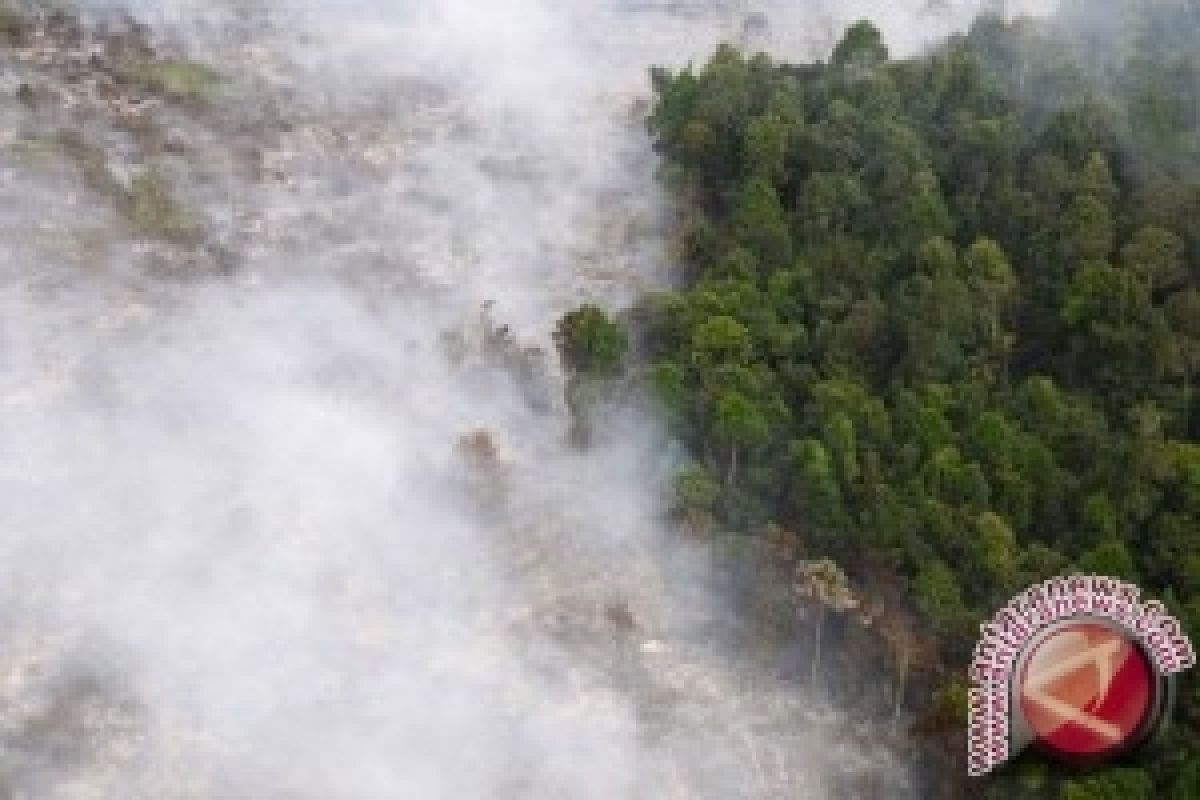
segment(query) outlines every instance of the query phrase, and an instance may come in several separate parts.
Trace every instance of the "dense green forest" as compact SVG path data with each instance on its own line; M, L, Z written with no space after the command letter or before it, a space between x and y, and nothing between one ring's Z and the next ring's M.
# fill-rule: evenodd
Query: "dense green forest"
M917 713L956 692L980 623L1015 592L1044 577L1076 569L1133 579L1164 600L1200 639L1200 404L1194 396L1200 365L1200 6L1193 2L1123 3L1066 5L1056 23L983 19L921 58L893 60L878 30L866 21L850 28L825 64L791 65L723 46L704 67L651 73L658 100L649 121L680 211L679 288L651 298L637 316L639 360L674 430L695 457L676 482L679 514L693 525L746 534L790 530L804 552L837 560L862 592L905 603L918 631L930 632L943 686L911 701ZM1171 737L1138 765L1085 776L1048 775L1030 763L981 784L994 797L1200 799L1200 694L1186 678ZM592 311L563 321L579 361L610 371L616 340ZM960 748L953 709L942 745Z

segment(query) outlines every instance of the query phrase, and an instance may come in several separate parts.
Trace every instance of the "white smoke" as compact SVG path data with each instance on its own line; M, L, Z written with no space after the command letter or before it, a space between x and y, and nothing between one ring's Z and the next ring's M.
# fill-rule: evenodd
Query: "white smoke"
M29 132L73 125L104 145L114 175L134 174L146 165L133 140L101 115L66 119L3 108L0 321L0 773L5 796L37 798L319 798L355 800L438 798L829 797L831 776L867 766L864 755L830 740L840 718L823 718L802 688L774 681L734 654L693 641L695 625L723 614L700 548L674 542L662 523L663 486L674 459L654 425L631 410L612 417L591 450L571 449L550 333L558 315L585 299L619 308L666 279L663 206L636 102L645 98L647 66L705 59L716 41L741 36L742 4L516 0L356 0L245 5L146 1L135 8L168 47L179 46L230 75L212 112L149 108L188 147L155 159L213 238L235 255L232 277L211 269L211 259L124 233L119 213L70 166L30 145ZM848 18L875 16L902 53L962 24L969 10L921 14L924 3L813 3L760 3L771 24L770 49L796 59L819 54ZM37 65L39 56L6 54L26 73L87 108L89 90ZM266 176L247 177L251 154Z

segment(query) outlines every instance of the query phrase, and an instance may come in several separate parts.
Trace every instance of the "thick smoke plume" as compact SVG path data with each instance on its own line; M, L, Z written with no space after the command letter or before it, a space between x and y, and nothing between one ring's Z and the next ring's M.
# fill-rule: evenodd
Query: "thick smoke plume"
M677 457L652 422L632 410L612 415L588 450L569 446L560 369L548 336L558 316L583 300L618 307L669 278L665 242L668 215L642 125L648 65L704 59L717 41L745 36L748 12L766 16L755 43L796 59L822 54L849 18L875 16L901 52L962 24L972 10L921 3L670 3L587 0L362 0L229 4L148 1L131 5L132 29L114 2L48 15L5 48L0 129L0 659L0 795L16 798L303 798L307 799L827 797L852 774L872 775L886 797L904 796L905 774L844 736L844 720L804 687L773 678L708 634L727 614L702 547L674 541L663 522L663 488Z

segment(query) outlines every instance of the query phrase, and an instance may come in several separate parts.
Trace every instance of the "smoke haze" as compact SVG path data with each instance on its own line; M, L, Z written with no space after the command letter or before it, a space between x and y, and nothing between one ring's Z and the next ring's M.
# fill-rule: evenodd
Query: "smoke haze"
M648 65L703 60L719 40L740 37L744 10L730 4L522 0L358 0L233 4L148 1L131 5L163 49L215 65L225 77L208 111L153 101L130 111L92 82L66 79L70 58L34 43L4 54L6 95L25 82L46 95L32 110L6 100L0 112L0 622L0 795L15 798L348 798L826 798L847 773L886 773L890 798L905 795L904 770L845 738L838 713L703 635L728 613L701 546L674 541L662 522L664 486L678 457L651 421L631 409L612 414L589 450L569 447L560 368L548 336L560 314L585 300L617 308L670 279L664 244L668 217L640 116ZM926 11L927 2L813 2L759 3L771 26L761 44L793 60L822 55L848 19L878 19L894 48L908 52L965 23L974 8ZM97 151L110 178L125 187L151 167L170 185L189 221L167 240L142 235L94 178ZM63 128L80 132L70 158L45 143ZM87 10L99 22L125 4L93 2Z

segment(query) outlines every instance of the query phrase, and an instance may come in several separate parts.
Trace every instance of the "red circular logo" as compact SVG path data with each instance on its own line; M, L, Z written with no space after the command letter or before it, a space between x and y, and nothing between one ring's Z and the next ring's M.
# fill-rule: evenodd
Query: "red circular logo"
M1018 695L1024 717L1041 745L1066 758L1091 758L1107 755L1134 744L1146 730L1156 706L1156 679L1154 670L1143 651L1126 634L1104 621L1075 621L1056 627L1037 644L1026 660L1020 676Z

